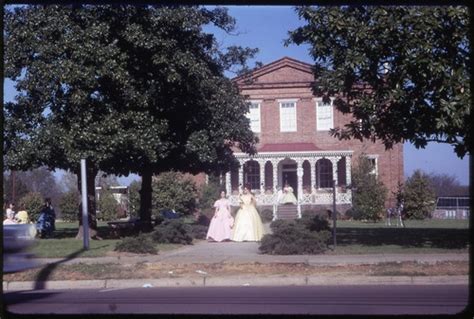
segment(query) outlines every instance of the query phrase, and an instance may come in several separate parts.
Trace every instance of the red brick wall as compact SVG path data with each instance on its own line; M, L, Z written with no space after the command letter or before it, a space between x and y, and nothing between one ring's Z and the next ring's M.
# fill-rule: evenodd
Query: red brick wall
M291 67L292 60L286 65L282 64L282 68L267 73L259 71L264 74L256 78L253 85L241 85L241 93L250 100L261 100L261 133L257 134L260 140L259 147L265 144L282 143L312 143L321 150L353 150L352 165L357 165L357 159L362 152L368 155L378 155L378 176L387 187L389 191L387 205L391 205L394 200L393 194L397 189L398 182L403 182L403 144L396 144L392 150L386 151L384 146L380 142L374 143L369 141L349 140L340 141L330 135L328 131L316 131L316 106L315 97L312 92L310 82L314 79L309 66L306 71ZM296 105L297 127L297 132L280 132L280 122L279 99L297 99ZM334 109L334 127L340 127L349 122L351 115L345 115Z

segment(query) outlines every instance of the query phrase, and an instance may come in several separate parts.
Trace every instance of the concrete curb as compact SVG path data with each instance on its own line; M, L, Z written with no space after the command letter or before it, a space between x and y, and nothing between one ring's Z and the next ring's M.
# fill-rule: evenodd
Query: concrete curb
M18 282L3 282L3 291L34 290L36 285L40 286L44 289L107 289L142 288L146 285L151 285L151 287L189 287L250 286L293 286L316 285L406 285L414 284L419 285L450 285L454 284L469 285L469 276L422 276L418 277L406 276L340 276L336 277L322 276L282 276L275 276L259 277L251 276L207 277L181 278L141 279L115 280L117 279L101 280L63 281L50 281L37 283L32 281Z

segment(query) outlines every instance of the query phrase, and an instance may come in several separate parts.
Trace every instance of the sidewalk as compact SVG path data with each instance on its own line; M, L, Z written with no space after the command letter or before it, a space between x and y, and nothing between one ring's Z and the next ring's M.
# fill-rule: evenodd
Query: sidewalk
M100 257L88 258L80 257L67 261L61 263L68 264L84 263L88 264L107 263L124 263L126 264L144 262L177 263L193 263L197 264L208 263L235 263L239 264L248 263L305 263L311 265L321 265L374 264L388 262L394 262L415 261L421 263L429 263L433 264L439 261L469 261L469 254L453 254L449 253L431 254L382 254L360 255L271 255L259 254L258 248L259 244L254 242L230 242L218 243L200 242L196 244L187 246L174 250L165 252L161 252L157 255L147 255L112 257ZM41 264L53 263L61 261L63 259L51 258L38 258L37 261Z
M433 264L444 261L469 261L469 254L384 254L362 255L300 255L276 256L259 254L258 249L259 244L254 242L246 242L242 243L230 242L218 243L200 242L192 245L154 255L148 255L86 258L80 257L69 260L57 259L35 259L42 265L57 263L62 265L82 263L88 264L109 263L119 263L123 265L134 265L138 263L185 264L210 264L219 263L240 264L259 263L263 264L294 263L303 263L314 266L321 265L334 265L334 266L371 264L413 261L420 263ZM117 279L99 280L65 281L49 281L39 284L44 289L75 289L80 288L113 289L148 287L217 286L244 286L309 285L382 285L415 284L429 285L434 284L468 284L469 280L468 276L365 276L346 274L331 275L327 274L315 275L262 275L258 274L248 275L236 275L221 277L205 273L196 273L193 277L179 278L139 279L115 280ZM34 289L36 282L3 282L3 289L6 291Z

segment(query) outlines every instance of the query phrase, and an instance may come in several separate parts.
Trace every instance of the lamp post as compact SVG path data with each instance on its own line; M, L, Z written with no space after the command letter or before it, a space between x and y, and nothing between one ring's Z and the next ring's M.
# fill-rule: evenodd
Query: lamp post
M336 247L336 222L337 218L336 205L336 183L334 179L333 181L333 217L333 240L334 250Z

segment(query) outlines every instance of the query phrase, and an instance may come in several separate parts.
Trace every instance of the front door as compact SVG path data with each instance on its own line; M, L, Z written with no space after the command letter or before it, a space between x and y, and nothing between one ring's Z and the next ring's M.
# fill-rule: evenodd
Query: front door
M295 197L298 197L297 190L298 192L297 175L296 171L287 171L282 173L284 174L282 175L283 179L283 183L282 187L284 187L286 182L293 188Z

